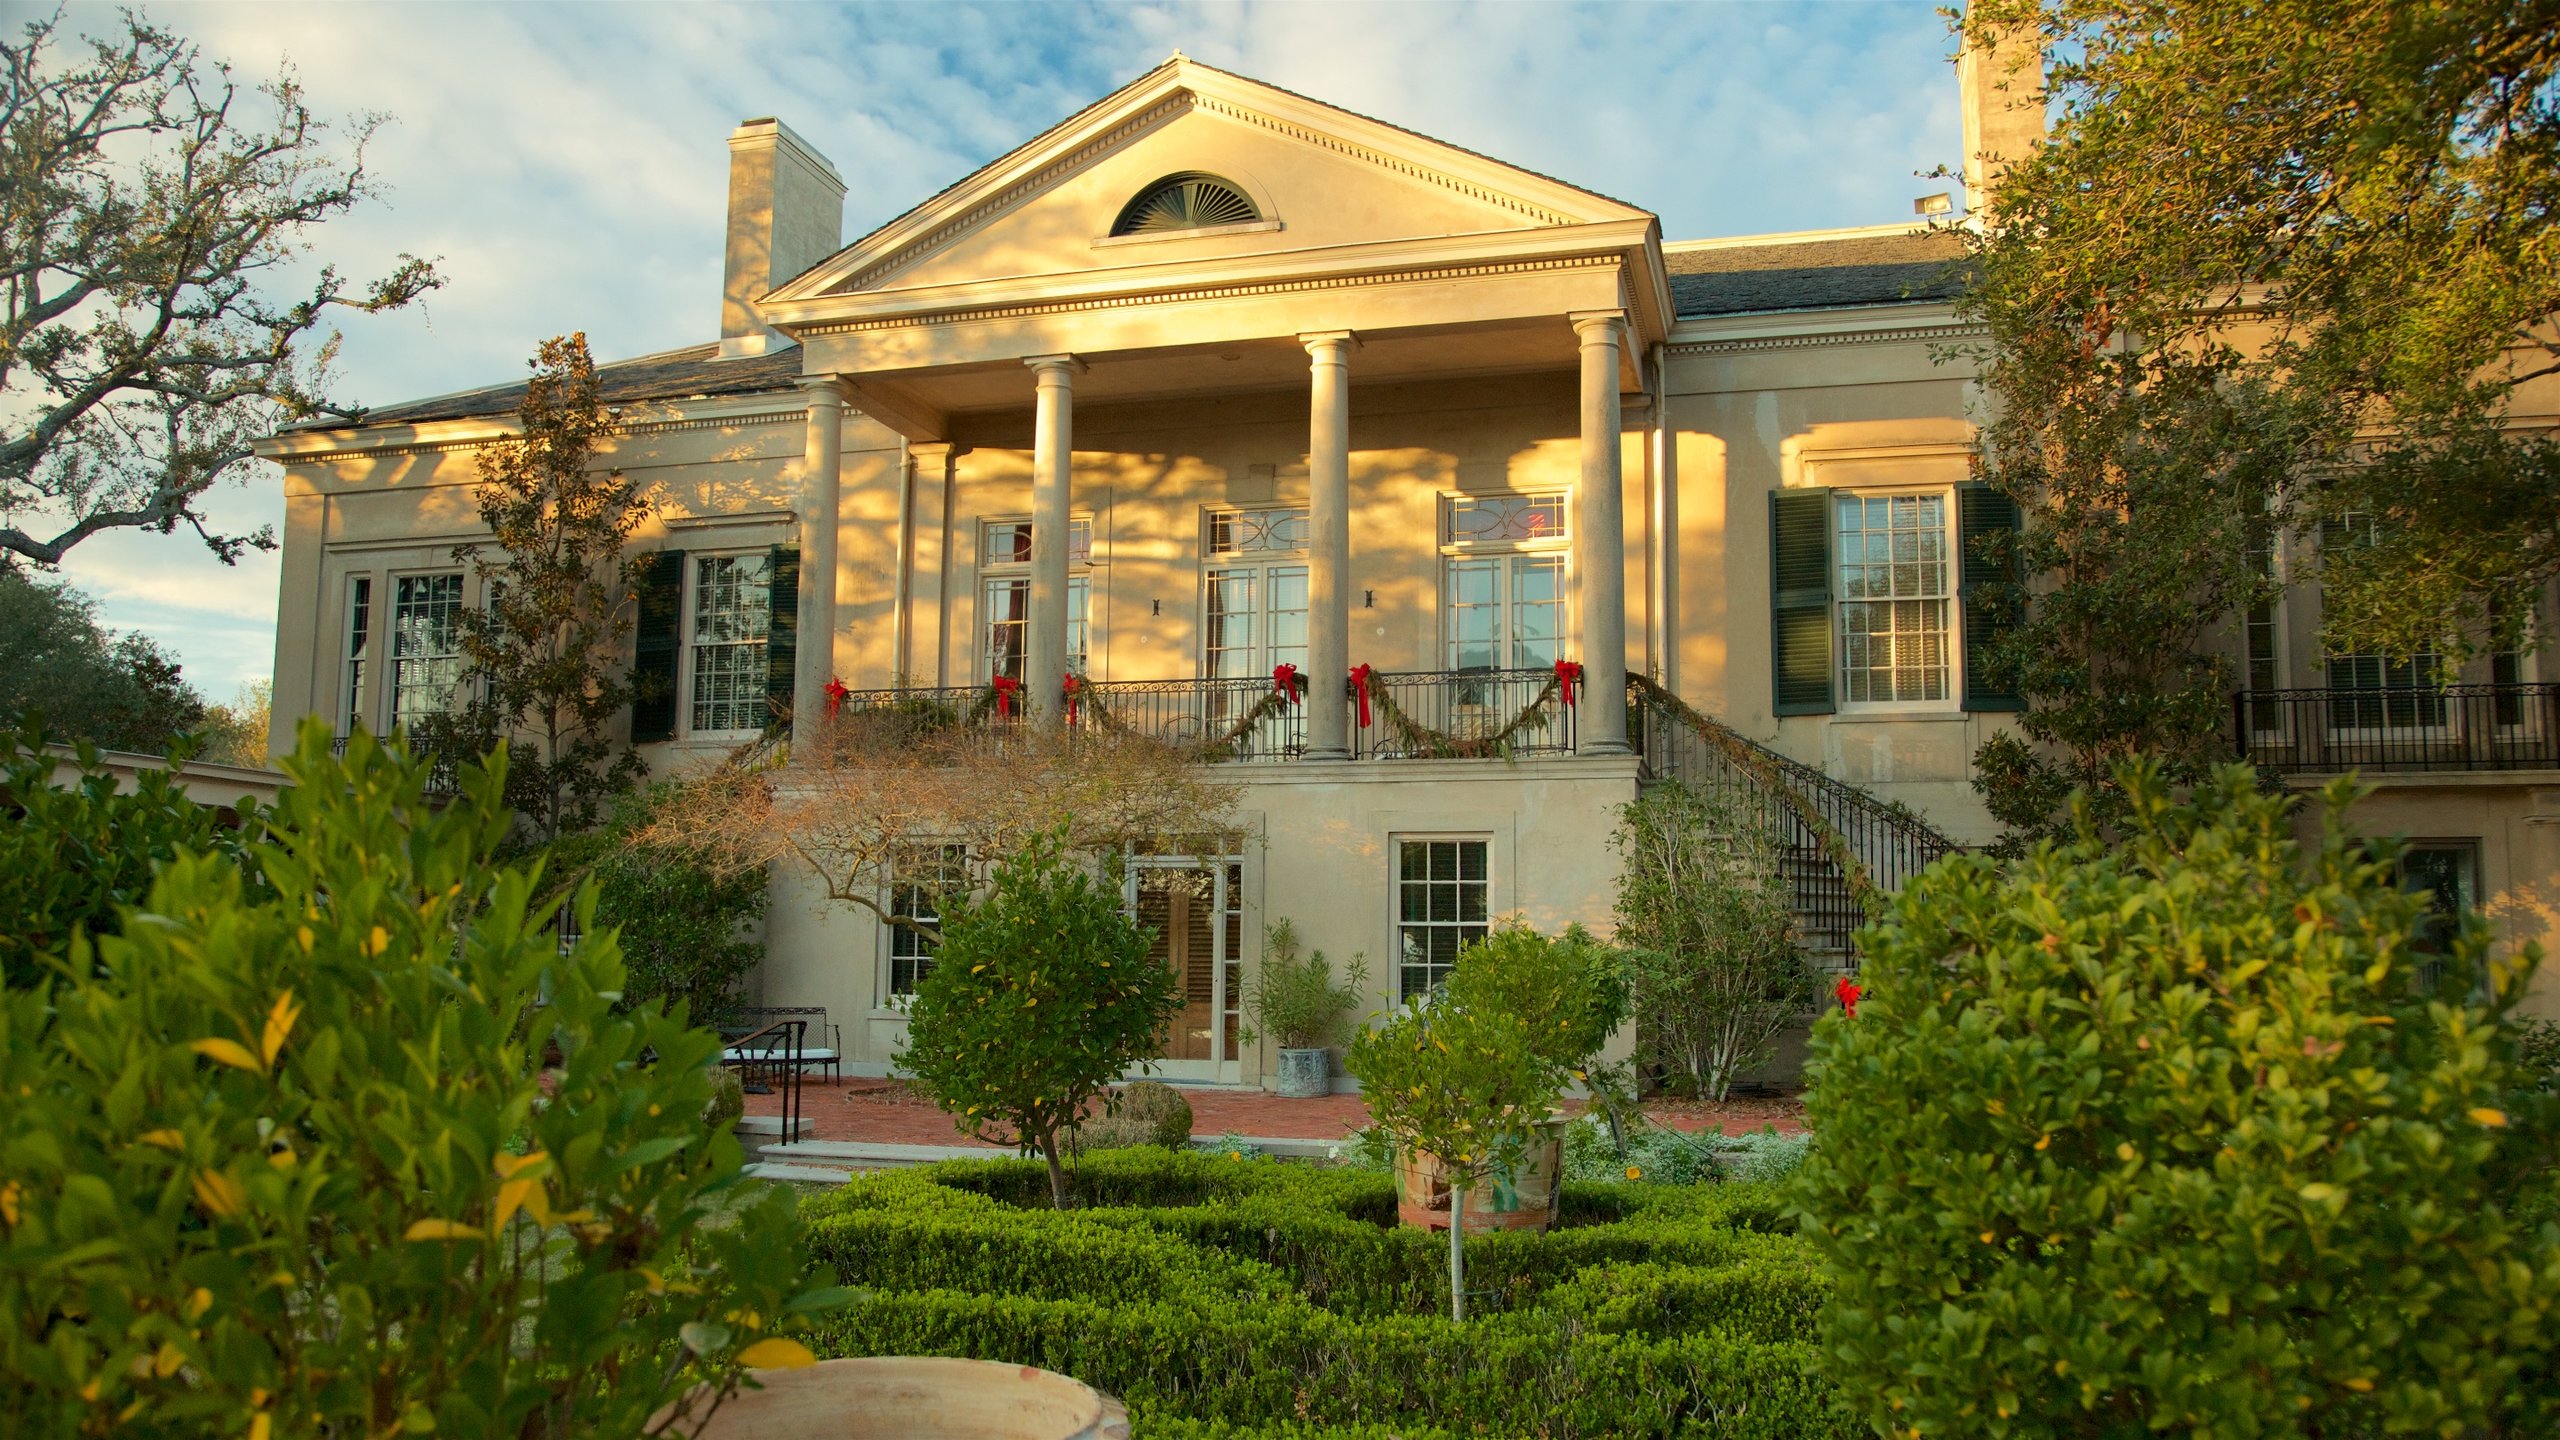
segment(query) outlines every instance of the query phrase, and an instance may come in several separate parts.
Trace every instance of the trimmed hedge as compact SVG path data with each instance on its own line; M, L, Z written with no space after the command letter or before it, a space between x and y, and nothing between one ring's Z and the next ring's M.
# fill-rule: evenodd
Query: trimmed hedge
M1076 1210L1049 1211L1044 1167L1022 1160L975 1160L858 1179L806 1207L812 1257L867 1294L820 1325L810 1342L823 1354L969 1355L1069 1373L1129 1402L1141 1436L1293 1440L1430 1440L1439 1435L1814 1437L1852 1434L1816 1371L1810 1337L1824 1292L1772 1194L1753 1187L1568 1186L1566 1226L1551 1235L1493 1234L1468 1240L1470 1284L1484 1294L1476 1319L1459 1327L1436 1315L1446 1284L1444 1238L1395 1225L1391 1186L1384 1176L1151 1150L1089 1154L1075 1175Z

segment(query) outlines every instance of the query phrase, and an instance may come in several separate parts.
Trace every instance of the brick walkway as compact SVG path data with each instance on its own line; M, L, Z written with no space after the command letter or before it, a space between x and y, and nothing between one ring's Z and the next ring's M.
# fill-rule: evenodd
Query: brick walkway
M959 1134L948 1117L904 1082L849 1077L839 1085L815 1080L804 1088L802 1104L809 1140L934 1145L980 1145ZM1370 1123L1364 1101L1354 1093L1299 1100L1257 1091L1186 1088L1182 1091L1193 1107L1195 1136L1234 1134L1330 1140L1340 1138ZM1672 1101L1648 1105L1647 1112L1655 1121L1692 1133L1712 1129L1738 1135L1771 1123L1787 1134L1803 1130L1801 1102L1792 1098L1738 1098L1721 1106ZM778 1096L747 1096L748 1115L777 1115Z

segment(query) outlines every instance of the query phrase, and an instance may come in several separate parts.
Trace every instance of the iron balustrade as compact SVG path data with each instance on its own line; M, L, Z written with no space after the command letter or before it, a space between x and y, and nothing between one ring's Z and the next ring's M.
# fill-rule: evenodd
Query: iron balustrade
M1359 726L1357 694L1345 697L1352 709L1351 748L1356 759L1435 759L1577 754L1577 707L1565 704L1553 668L1373 673L1369 678L1371 724ZM1411 728L1397 726L1392 716L1401 713Z
M421 791L423 795L431 797L452 797L459 794L459 770L463 758L440 747L395 733L380 738L380 742L386 750L396 743L405 744L413 758L427 758L431 763ZM352 737L338 736L333 739L331 749L334 756L344 758Z
M2232 724L2235 753L2263 769L2277 774L2420 773L2560 768L2560 683L2372 688L2333 688L2238 691L2233 697Z
M1305 696L1293 702L1282 701L1268 676L1178 680L1097 682L1080 687L1072 705L1078 730L1101 729L1139 735L1178 747L1211 749L1208 760L1265 761L1293 758L1305 752L1307 706L1316 702L1320 685L1307 679Z

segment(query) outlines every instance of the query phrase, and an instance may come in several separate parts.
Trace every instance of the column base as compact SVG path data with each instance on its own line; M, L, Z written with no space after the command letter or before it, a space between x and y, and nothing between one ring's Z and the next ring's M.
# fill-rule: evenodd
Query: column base
M1302 751L1299 759L1307 761L1347 761L1353 758L1350 751L1343 747L1317 747L1311 746Z
M1628 756L1636 753L1630 744L1624 742L1609 741L1585 743L1577 747L1576 754L1584 756Z

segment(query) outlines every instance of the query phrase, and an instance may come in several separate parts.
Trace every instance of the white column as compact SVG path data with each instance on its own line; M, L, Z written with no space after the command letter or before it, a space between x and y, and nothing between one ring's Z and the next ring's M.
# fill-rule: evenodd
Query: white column
M807 400L798 537L801 565L797 595L798 619L791 737L796 748L812 739L824 715L824 689L833 671L833 661L844 395L834 375L801 377L800 383Z
M1074 375L1087 367L1070 355L1051 355L1027 359L1036 376L1035 436L1033 450L1033 529L1030 603L1023 683L1030 714L1042 724L1054 724L1062 714L1062 684L1067 665L1070 498L1072 462L1072 392Z
M1338 760L1350 758L1344 686L1349 667L1349 376L1348 357L1357 340L1348 330L1303 335L1299 337L1311 356L1308 685L1305 759Z
M1582 754L1629 754L1626 738L1625 572L1619 389L1620 347L1625 311L1576 312L1569 317L1580 339L1580 417L1581 465L1573 541L1582 608L1582 642L1585 688L1579 699L1579 747Z

